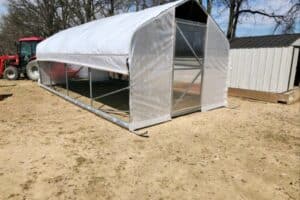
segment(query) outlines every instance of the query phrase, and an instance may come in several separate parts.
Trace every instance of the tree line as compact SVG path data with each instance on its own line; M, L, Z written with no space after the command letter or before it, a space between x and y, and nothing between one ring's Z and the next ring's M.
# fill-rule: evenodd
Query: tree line
M97 19L111 16L120 13L138 11L154 6L170 2L175 0L8 0L8 10L6 15L2 16L0 23L0 50L1 54L6 53L11 53L15 52L14 41L21 37L35 35L37 36L48 37L61 30L88 22ZM250 0L198 0L200 4L205 5L208 13L211 13L213 9L225 10L229 10L227 34L228 40L235 37L237 28L241 19L256 15L262 15L273 19L276 23L274 30L281 28L285 33L293 32L297 17L299 17L300 4L300 0L286 0L290 2L291 8L285 14L277 14L276 11L268 11L252 8L249 3Z

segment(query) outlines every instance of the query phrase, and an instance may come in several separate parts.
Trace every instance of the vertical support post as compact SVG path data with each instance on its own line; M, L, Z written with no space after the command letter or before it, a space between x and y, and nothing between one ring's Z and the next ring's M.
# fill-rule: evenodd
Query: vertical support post
M38 80L40 84L43 84L42 75L42 67L43 67L45 66L40 64L42 63L38 62L39 70L39 80ZM44 70L44 69L43 68L43 70Z
M50 80L50 87L52 88L53 83L52 78L52 64L50 61L47 66L49 70Z
M93 86L92 81L92 72L91 68L88 68L89 80L90 95L90 103L93 108L93 93L92 84Z
M65 76L66 86L67 94L69 97L69 86L68 77L67 66L68 65L64 64Z

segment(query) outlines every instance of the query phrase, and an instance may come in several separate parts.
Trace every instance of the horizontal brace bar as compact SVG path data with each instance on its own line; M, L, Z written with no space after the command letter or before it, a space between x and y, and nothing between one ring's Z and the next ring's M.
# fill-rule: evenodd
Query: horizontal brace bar
M176 18L176 23L184 24L194 26L202 27L206 28L208 26L204 23L191 21L185 20L178 18Z
M199 67L186 67L176 68L175 66L174 70L203 70Z
M123 91L129 89L129 86L127 87L113 91L103 95L93 98L93 100L96 100L109 96Z
M128 123L124 121L114 117L100 110L98 110L94 108L89 105L87 105L74 99L70 97L60 93L42 84L39 84L41 87L63 98L74 104L79 106L100 116L101 117L118 125L124 128L129 129L129 125Z
M179 110L177 110L172 113L172 117L176 117L178 116L187 114L192 112L196 112L200 110L201 110L201 106L192 106Z

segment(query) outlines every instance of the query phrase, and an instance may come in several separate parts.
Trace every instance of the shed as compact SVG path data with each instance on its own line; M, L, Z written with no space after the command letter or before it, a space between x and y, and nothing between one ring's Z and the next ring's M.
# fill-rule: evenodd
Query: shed
M174 2L136 12L128 13L97 20L59 32L40 43L37 48L37 59L39 63L40 80L39 82L42 87L100 116L132 131L149 126L167 121L173 117L197 111L206 111L227 105L227 89L226 85L229 48L229 44L223 33L214 21L195 0L181 0ZM118 79L110 74L117 74Z
M264 36L235 38L231 41L230 58L229 87L250 90L273 93L283 93L293 89L295 86L299 85L300 76L299 63L300 34L288 34L284 35L278 35Z

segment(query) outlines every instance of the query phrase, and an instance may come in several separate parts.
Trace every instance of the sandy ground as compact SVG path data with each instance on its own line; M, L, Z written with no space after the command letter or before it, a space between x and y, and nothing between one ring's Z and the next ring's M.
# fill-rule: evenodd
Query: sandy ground
M0 101L0 199L163 199L275 199L300 199L300 103L289 105L274 104L230 98L230 108L220 109L205 113L197 113L177 118L170 122L148 128L150 138L142 138L134 135L125 130L51 94L30 81L21 81L11 82L0 80L0 94L12 93L12 96Z

